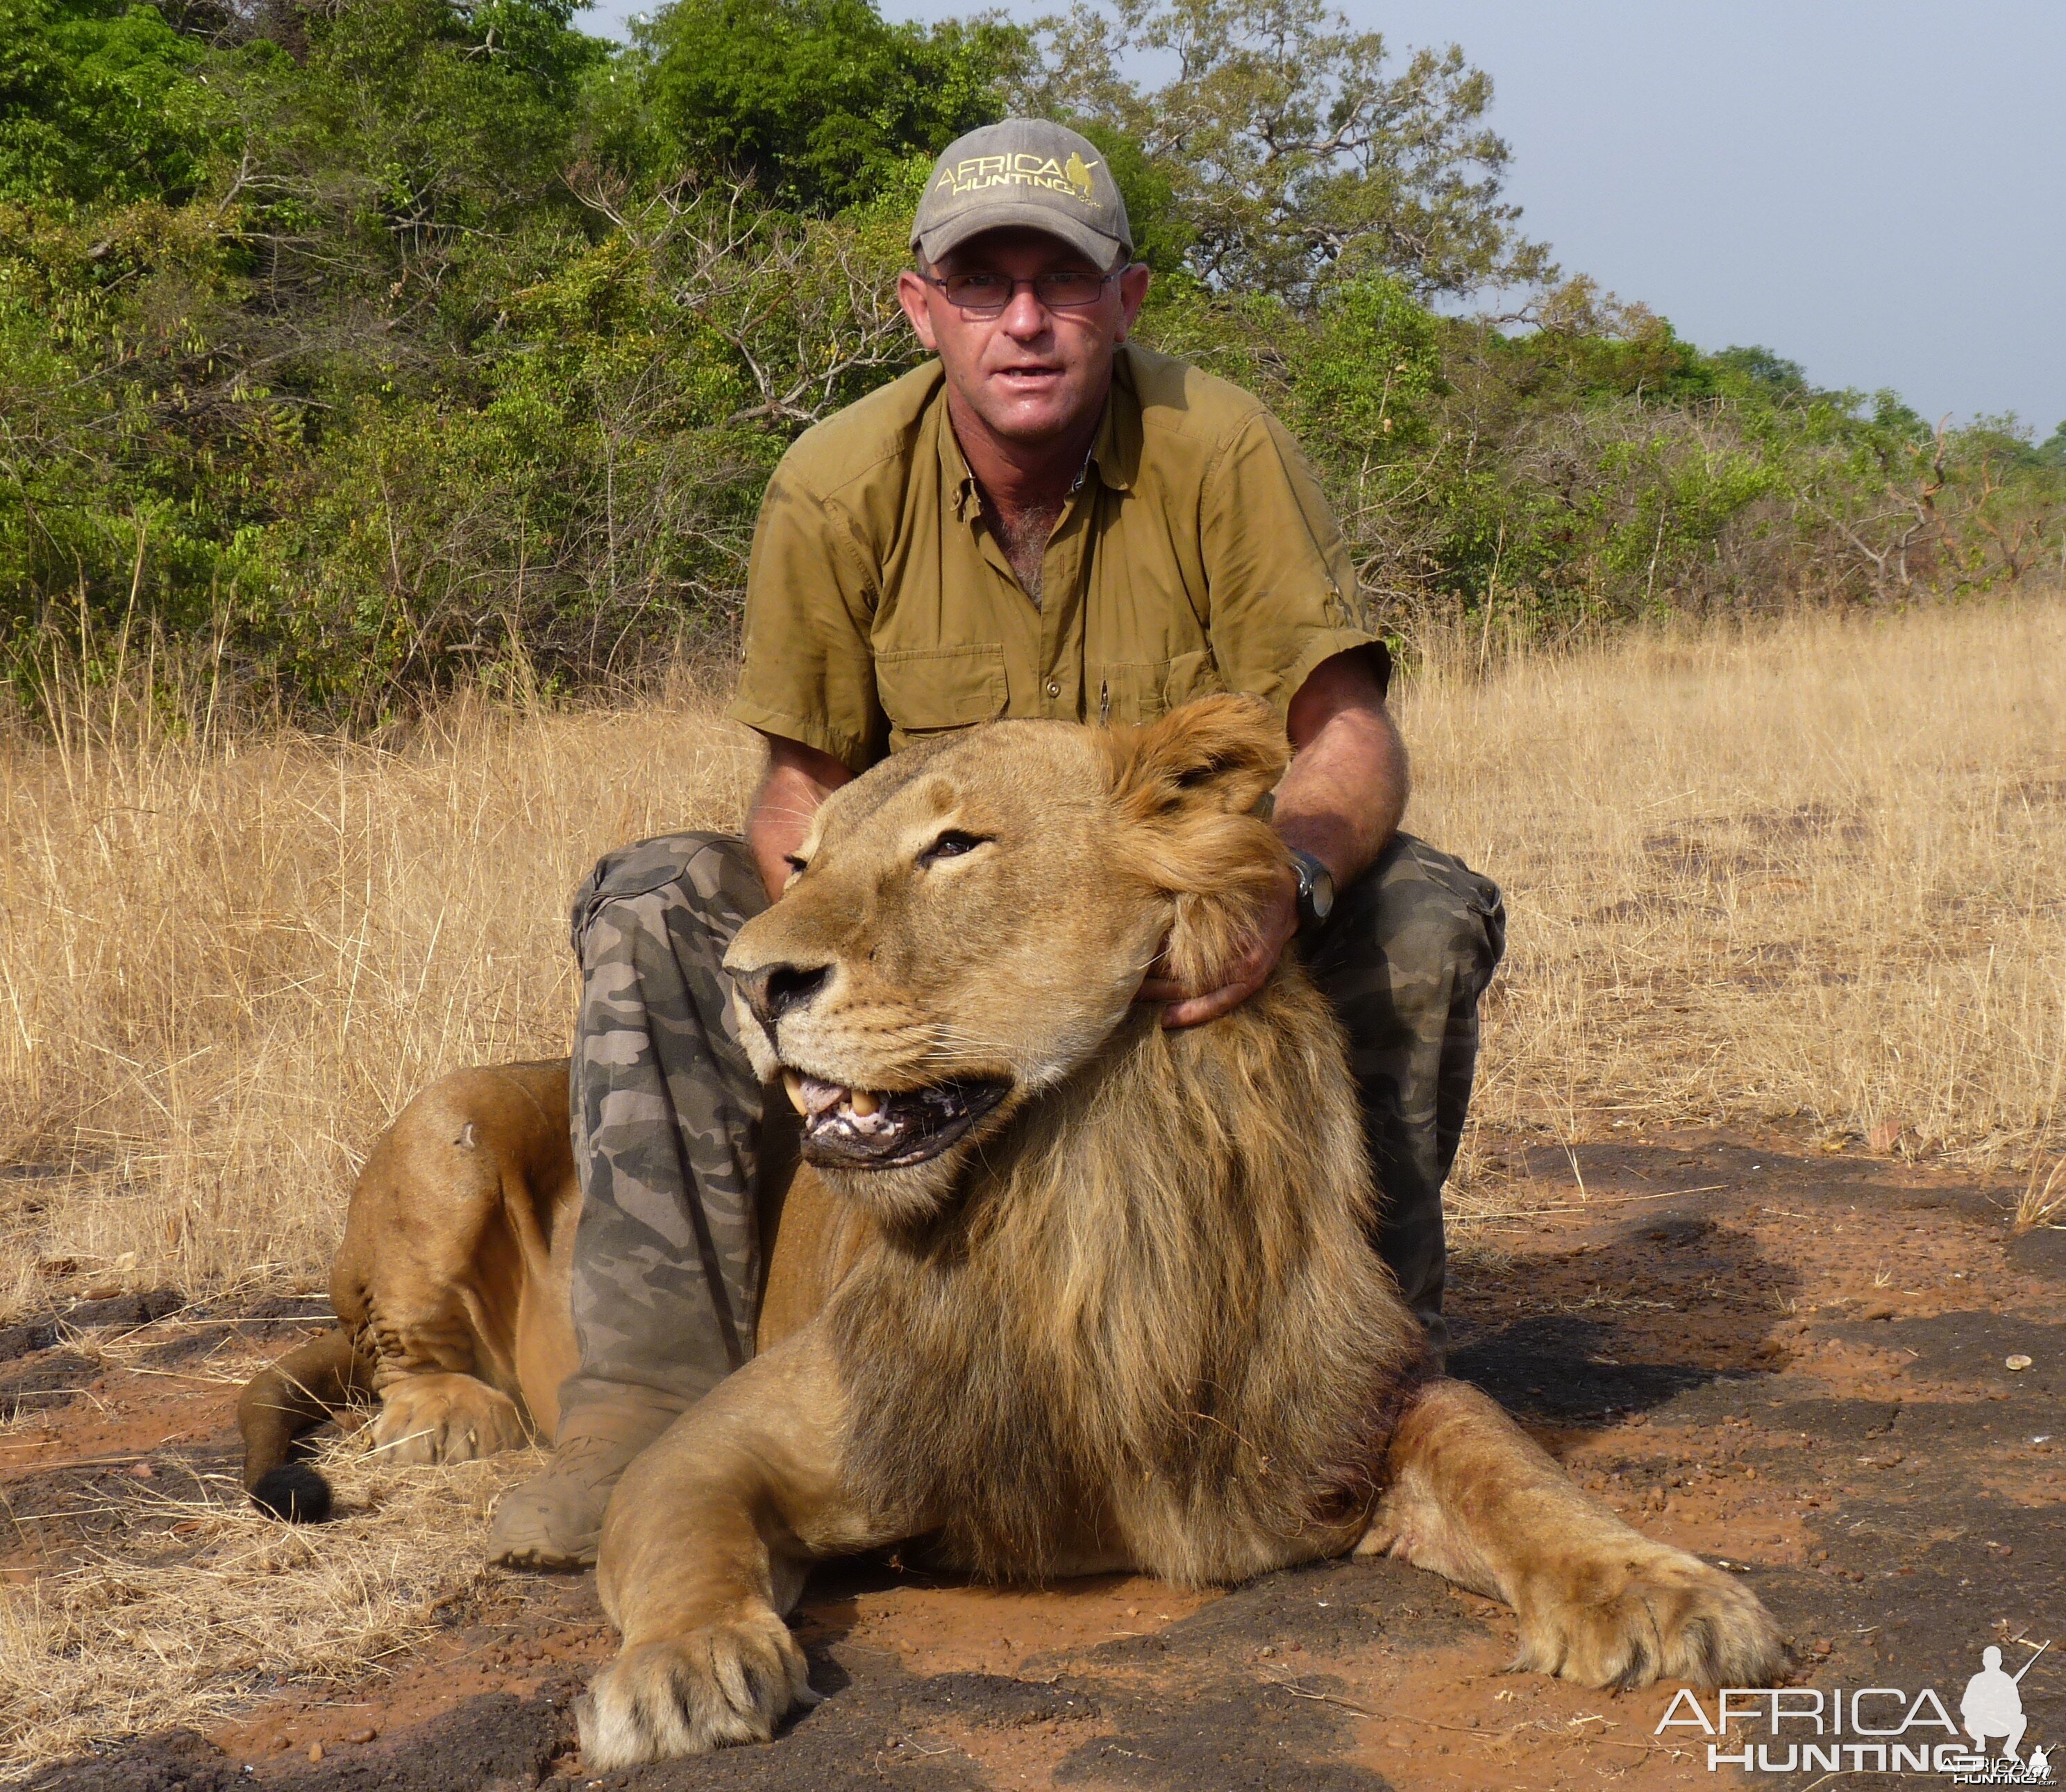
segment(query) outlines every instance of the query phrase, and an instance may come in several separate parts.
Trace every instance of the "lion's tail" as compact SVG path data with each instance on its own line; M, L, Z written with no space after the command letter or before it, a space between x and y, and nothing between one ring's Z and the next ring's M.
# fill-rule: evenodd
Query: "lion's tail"
M327 1481L310 1463L290 1459L293 1444L302 1434L329 1418L355 1393L371 1390L372 1361L356 1347L351 1336L340 1325L310 1341L253 1376L239 1398L237 1421L244 1446L243 1484L258 1507L275 1516L296 1521L320 1522L330 1515L333 1495Z

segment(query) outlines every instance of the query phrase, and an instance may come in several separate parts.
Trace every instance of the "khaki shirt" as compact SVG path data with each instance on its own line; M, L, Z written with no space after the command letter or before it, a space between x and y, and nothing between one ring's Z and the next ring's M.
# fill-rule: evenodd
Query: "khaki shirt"
M1195 695L1226 689L1262 696L1282 714L1311 670L1335 653L1366 645L1382 678L1390 663L1363 615L1353 566L1314 475L1283 427L1249 394L1185 364L1126 344L1118 350L1113 389L1085 471L1044 551L1041 605L1028 599L984 520L978 491L948 419L942 370L934 360L812 428L792 446L771 479L757 524L747 592L744 661L731 718L832 754L857 772L923 737L1001 717L1143 722Z

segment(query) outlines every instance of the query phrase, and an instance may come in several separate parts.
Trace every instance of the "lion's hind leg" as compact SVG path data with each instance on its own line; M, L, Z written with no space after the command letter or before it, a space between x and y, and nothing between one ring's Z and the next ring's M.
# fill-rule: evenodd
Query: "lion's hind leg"
M1602 1688L1634 1689L1663 1676L1709 1685L1764 1686L1784 1663L1776 1624L1748 1588L1686 1552L1643 1536L1574 1486L1558 1466L1485 1395L1460 1381L1432 1382L1401 1422L1388 1455L1389 1483L1359 1553L1387 1552L1513 1606L1520 1620L1520 1647L1513 1665Z

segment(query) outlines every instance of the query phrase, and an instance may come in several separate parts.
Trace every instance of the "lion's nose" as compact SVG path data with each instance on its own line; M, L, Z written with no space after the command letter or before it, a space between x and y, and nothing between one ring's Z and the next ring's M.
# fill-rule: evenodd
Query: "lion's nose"
M741 974L739 981L748 1006L762 1025L772 1029L784 1013L812 998L824 986L830 977L830 966L808 967L779 964Z

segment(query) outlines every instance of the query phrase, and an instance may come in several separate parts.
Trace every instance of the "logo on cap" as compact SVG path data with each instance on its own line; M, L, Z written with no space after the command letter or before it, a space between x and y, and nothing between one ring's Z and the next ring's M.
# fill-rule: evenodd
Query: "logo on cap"
M1065 165L1037 153L1019 152L966 158L954 164L942 166L934 190L946 189L956 197L999 188L1029 187L1072 196L1087 204L1093 203L1092 172L1100 164L1085 162L1079 152L1072 151Z

